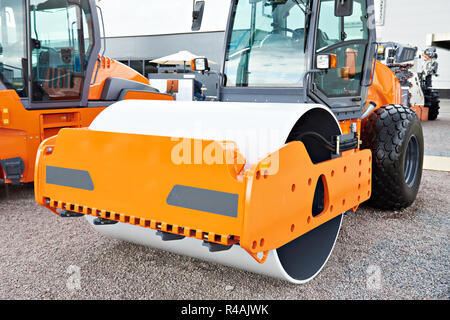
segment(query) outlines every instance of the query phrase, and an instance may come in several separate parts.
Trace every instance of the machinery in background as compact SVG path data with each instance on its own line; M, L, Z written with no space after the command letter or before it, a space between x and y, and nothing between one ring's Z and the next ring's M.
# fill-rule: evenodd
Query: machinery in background
M435 47L430 47L420 53L417 47L405 46L397 43L389 42L379 44L378 56L378 60L388 66L396 75L400 81L402 86L402 104L410 107L414 109L422 120L436 120L439 114L440 104L439 94L437 90L433 89L433 77L438 77L438 55Z
M382 209L400 209L410 206L415 201L422 177L424 145L421 123L413 110L401 105L401 85L390 69L376 61L376 30L371 28L373 0L237 0L231 4L221 74L219 102L120 101L102 112L87 129L65 129L41 144L37 161L35 197L37 202L62 217L85 217L94 229L107 236L219 263L282 279L298 284L311 280L322 270L334 247L345 212L356 210L365 202ZM197 58L191 64L194 71L205 72L209 71L208 58Z
M44 140L58 133L61 128L74 128L87 127L99 113L114 102L126 99L172 99L172 97L160 94L151 87L148 80L133 70L114 60L99 55L101 49L100 22L94 0L46 0L0 0L0 183L25 183L34 181L35 158L39 144Z

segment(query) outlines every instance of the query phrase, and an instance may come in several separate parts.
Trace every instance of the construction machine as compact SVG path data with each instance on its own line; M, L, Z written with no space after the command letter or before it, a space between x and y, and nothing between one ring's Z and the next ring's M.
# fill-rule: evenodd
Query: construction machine
M428 47L423 51L419 51L418 47L408 46L393 42L380 43L377 57L379 61L388 66L396 75L402 86L402 105L412 107L420 116L422 108L426 108L426 112L428 116L423 117L423 120L437 120L440 108L440 100L438 91L433 88L433 78L438 76L438 55L435 47Z
M87 127L100 112L115 101L132 98L153 99L171 99L165 95L158 95L156 90L150 87L147 79L133 70L118 62L100 55L101 47L101 18L93 0L0 0L0 183L25 183L34 181L35 157L39 144L44 140L58 133L61 128L76 128Z
M36 172L36 202L62 217L85 217L97 231L106 236L227 265L300 284L313 279L325 265L334 247L345 213L356 210L366 201L380 208L400 209L410 206L415 200L421 180L423 157L423 136L421 124L414 112L401 105L401 86L394 73L376 60L377 49L372 0L235 0L231 3L221 75L219 102L121 101L104 110L87 129L62 129L58 135L43 142L39 149ZM208 73L207 57L192 60L192 70Z

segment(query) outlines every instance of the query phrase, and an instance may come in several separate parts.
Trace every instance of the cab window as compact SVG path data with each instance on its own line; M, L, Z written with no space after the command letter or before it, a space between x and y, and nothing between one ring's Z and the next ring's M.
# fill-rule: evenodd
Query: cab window
M336 17L334 14L334 0L322 0L320 4L319 20L318 27L316 34L316 54L325 53L336 54L338 59L338 65L336 69L314 75L315 83L319 90L329 97L358 96L361 92L361 82L363 75L363 69L368 42L369 33L368 26L368 17L362 12L366 12L366 0L355 0L353 14L348 17Z
M0 0L0 80L4 85L8 89L16 91L20 97L27 97L26 85L24 77L24 68L26 68L26 30L25 1L13 0Z
M85 71L90 51L90 30L88 26L90 14L84 10L81 6L65 0L59 1L31 0L31 37L32 65L32 97L35 102L80 100L85 80Z
M232 31L227 46L225 67L226 83L227 87L301 87L306 66L306 62L304 50L304 36L305 16L299 2L291 0L277 1L263 0L259 1L239 0L235 8Z

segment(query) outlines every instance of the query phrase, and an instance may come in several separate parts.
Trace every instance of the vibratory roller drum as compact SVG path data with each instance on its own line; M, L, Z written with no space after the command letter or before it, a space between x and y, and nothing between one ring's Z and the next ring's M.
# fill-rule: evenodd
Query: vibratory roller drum
M260 159L278 150L290 141L303 141L314 165L331 159L331 152L317 139L304 133L317 133L329 140L341 132L337 119L329 110L319 105L281 104L219 103L176 103L156 102L150 104L136 101L129 101L116 104L107 109L92 123L90 130L104 132L224 141L234 141L247 161L245 167L248 168ZM211 252L203 245L201 240L187 237L176 238L177 241L163 241L162 237L154 230L120 222L109 225L94 225L95 216L85 216L93 228L105 236L229 266L285 280L298 284L307 282L315 277L326 263L334 247L341 225L343 215L339 215L293 241L269 252L264 263L259 263L237 244L225 251ZM320 178L314 195L313 215L322 212L324 205L324 186Z

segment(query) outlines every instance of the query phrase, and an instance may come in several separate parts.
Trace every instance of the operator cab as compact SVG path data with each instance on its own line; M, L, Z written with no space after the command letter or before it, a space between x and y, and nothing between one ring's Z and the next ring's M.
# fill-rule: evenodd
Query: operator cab
M0 0L0 46L0 81L4 88L15 90L26 108L50 108L56 103L58 107L69 106L79 106L85 95L86 89L90 84L92 70L88 70L89 62L97 57L93 55L96 35L93 18L94 13L88 1L60 0Z
M356 118L362 113L373 73L375 52L375 33L372 13L366 14L368 6L374 4L372 0L234 0L231 9L231 22L227 32L223 72L224 80L221 101L267 102L284 102L299 103L312 102L327 105L333 110L339 119ZM323 61L330 62L326 68L320 65Z

